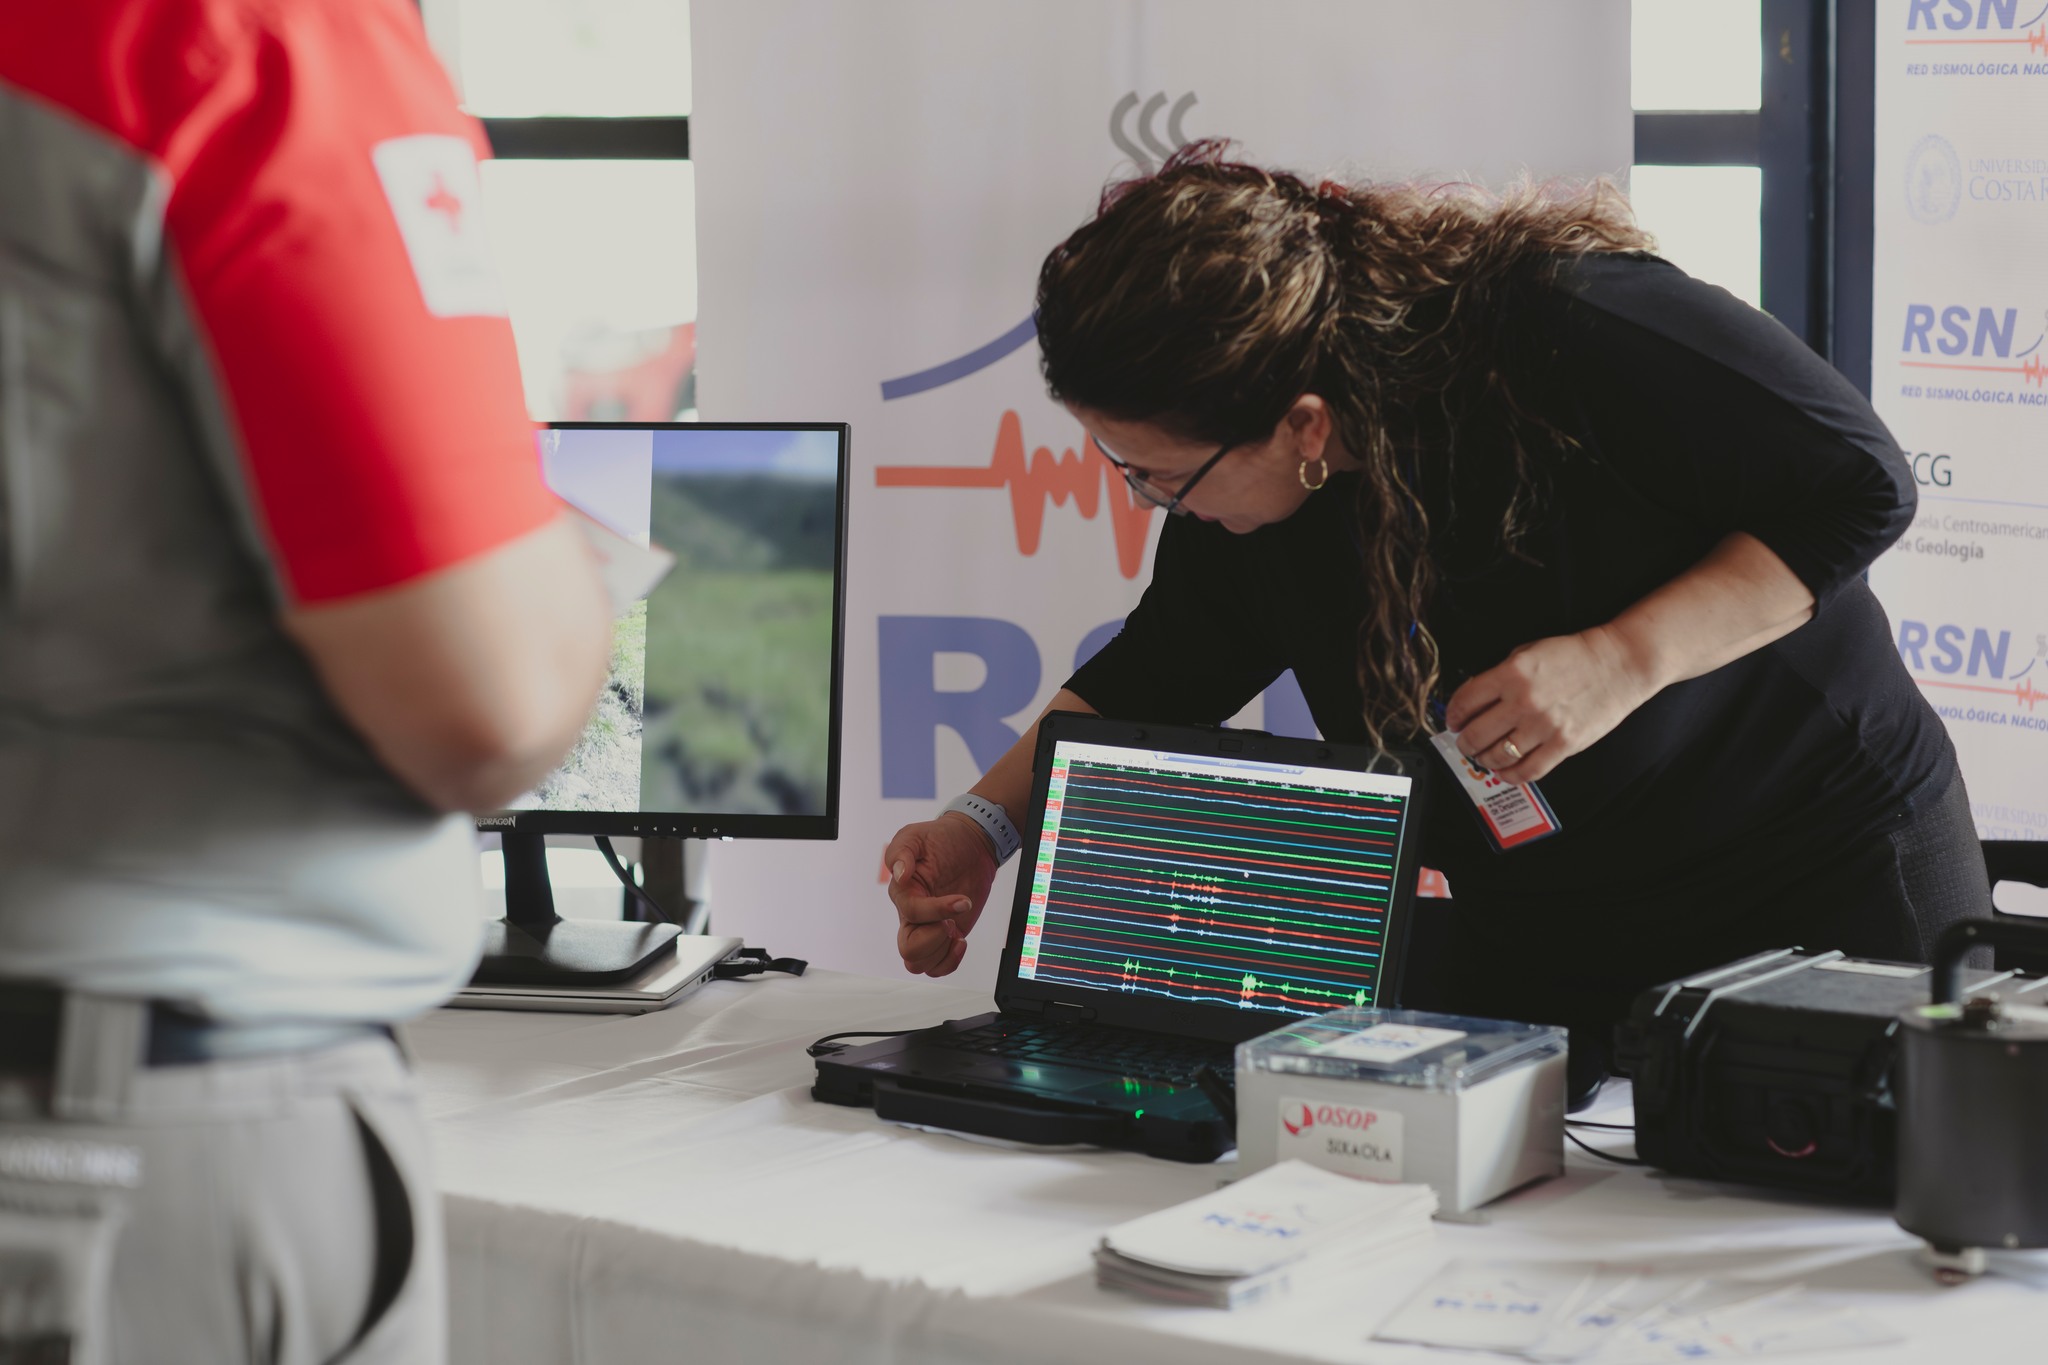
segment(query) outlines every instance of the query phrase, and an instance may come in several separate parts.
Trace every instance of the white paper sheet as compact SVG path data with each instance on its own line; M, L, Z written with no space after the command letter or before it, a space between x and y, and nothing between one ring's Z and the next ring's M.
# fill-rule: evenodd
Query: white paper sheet
M1422 1286L1374 1334L1377 1339L1447 1347L1520 1352L1533 1346L1583 1298L1595 1277L1594 1267L1584 1262L1513 1262L1455 1261Z

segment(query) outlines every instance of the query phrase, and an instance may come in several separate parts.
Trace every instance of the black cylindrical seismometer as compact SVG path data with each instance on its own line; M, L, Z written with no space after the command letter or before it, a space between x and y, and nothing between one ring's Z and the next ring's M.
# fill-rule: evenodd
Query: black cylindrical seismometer
M1974 919L1951 926L1941 937L1935 952L1931 1004L1903 1014L1899 1036L1897 1222L1926 1241L1938 1277L1951 1282L1982 1272L1986 1250L2048 1247L2048 997L2048 983L2006 982L1958 1003L1961 960L1973 946L2048 949L2048 925Z

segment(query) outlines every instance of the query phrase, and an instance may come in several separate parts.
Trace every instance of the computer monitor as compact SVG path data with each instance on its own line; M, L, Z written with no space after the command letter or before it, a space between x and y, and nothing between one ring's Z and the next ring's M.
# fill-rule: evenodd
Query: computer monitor
M846 523L849 485L848 427L829 423L569 423L550 424L538 434L543 476L561 498L628 538L661 546L676 555L675 566L644 600L615 621L610 675L582 739L558 769L505 810L478 815L478 828L502 835L506 868L507 917L491 926L479 980L502 984L621 981L639 970L675 936L674 926L558 919L546 880L546 833L654 837L831 839L838 833Z

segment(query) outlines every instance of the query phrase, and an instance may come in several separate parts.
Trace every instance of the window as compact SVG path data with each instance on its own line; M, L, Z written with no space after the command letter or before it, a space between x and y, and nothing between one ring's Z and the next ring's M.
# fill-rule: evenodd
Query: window
M1637 137L1630 192L1641 224L1659 238L1660 252L1688 271L1764 308L1826 356L1832 347L1832 93L1835 6L1828 0L1632 0L1632 87Z
M449 0L428 0L427 13L448 26L442 54L451 64L470 112L485 118L664 116L687 116L691 111L690 12L687 0L453 0L453 15L447 14Z
M537 419L666 419L694 413L696 256L688 126L691 102L688 0L421 0L428 29L472 111L483 119L500 161L485 172L484 189L512 305L531 414ZM1831 0L1631 0L1636 151L1630 186L1639 217L1674 262L1772 313L1826 356L1832 353L1835 302L1833 101L1836 4Z
M1682 0L1632 0L1632 102L1637 111L1740 111L1753 115L1761 105L1760 0L1721 0L1709 5ZM1761 170L1753 165L1654 164L1640 147L1630 174L1630 193L1640 224L1657 236L1659 252L1694 276L1721 285L1753 305L1761 305Z
M1761 0L1632 0L1631 101L1636 110L1693 111L1716 110L1757 110L1761 104Z
M495 249L507 287L530 413L535 420L671 420L695 415L696 259L693 168L688 158L688 116L691 106L688 0L422 0L428 32L471 112L483 120L497 159L485 167L482 184Z

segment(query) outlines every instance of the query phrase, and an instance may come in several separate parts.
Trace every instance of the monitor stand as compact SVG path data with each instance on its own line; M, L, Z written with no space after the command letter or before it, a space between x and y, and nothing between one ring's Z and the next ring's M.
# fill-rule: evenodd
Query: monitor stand
M472 984L590 986L617 984L635 977L672 946L681 931L677 925L560 918L555 911L543 835L507 831L502 836L505 871L506 915L486 925L483 955Z

